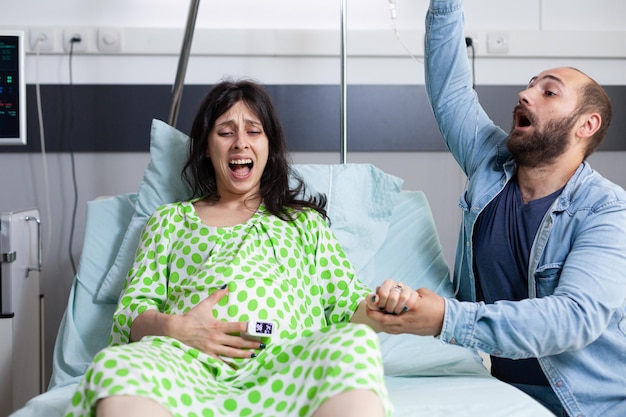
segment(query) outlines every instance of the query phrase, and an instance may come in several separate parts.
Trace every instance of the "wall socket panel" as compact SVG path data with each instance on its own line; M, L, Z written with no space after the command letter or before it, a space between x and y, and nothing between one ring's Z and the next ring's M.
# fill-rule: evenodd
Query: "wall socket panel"
M474 50L477 52L482 45L481 44L480 34L476 32L465 32L465 37L468 38L468 37L472 39L472 45L474 46Z
M489 32L487 35L487 52L491 54L509 54L509 34L502 32Z
M616 31L544 31L538 30L516 31L470 31L465 35L472 38L476 57L515 58L583 58L624 59L626 55L626 42L620 42L626 35L626 30ZM82 41L73 44L72 52L83 54L179 56L184 33L182 28L104 27L72 26L65 27L17 27L28 34L29 55L39 52L46 54L68 54L70 50L69 39L75 34L80 35ZM196 28L191 55L204 56L338 56L334 32L326 30L258 29L222 29ZM399 47L396 39L386 30L353 30L350 34L350 55L372 57L405 56L405 51ZM416 32L414 38L418 38L421 33ZM319 43L322 38L330 41Z
M122 30L115 28L101 28L97 30L97 47L100 52L120 52L122 48Z
M83 53L89 51L90 34L88 30L83 28L67 28L63 30L63 48L65 52L69 52L70 50L74 53ZM81 40L72 43L72 39L76 38Z
M34 53L40 52L46 54L69 53L69 52L81 54L116 53L122 53L123 38L124 32L121 28L114 28L110 27L102 28L80 27L55 28L51 27L33 27L28 30L28 45L30 48L29 52ZM79 38L80 41L72 43L72 38Z
M31 50L36 52L39 51L54 51L56 44L56 30L53 28L39 28L35 29L29 29L29 45Z

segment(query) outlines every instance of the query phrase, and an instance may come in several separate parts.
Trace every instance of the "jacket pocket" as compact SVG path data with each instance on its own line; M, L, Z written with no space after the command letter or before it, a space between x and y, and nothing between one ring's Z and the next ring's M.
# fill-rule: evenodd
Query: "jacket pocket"
M562 271L562 264L550 264L552 265L541 266L535 273L535 284L537 297L544 297L553 294L560 280L560 276Z

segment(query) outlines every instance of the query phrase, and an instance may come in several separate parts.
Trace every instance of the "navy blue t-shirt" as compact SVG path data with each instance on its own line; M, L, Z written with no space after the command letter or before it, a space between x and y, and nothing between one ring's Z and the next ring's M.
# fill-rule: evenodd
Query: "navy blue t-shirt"
M490 304L500 300L519 300L528 298L528 268L530 251L539 226L548 209L561 192L561 189L548 196L523 204L516 178L513 178L497 196L491 201L480 215L475 225L473 241L474 249L474 270L477 282L476 287L478 299ZM515 360L491 356L492 374L505 382L539 385L550 385L535 358Z

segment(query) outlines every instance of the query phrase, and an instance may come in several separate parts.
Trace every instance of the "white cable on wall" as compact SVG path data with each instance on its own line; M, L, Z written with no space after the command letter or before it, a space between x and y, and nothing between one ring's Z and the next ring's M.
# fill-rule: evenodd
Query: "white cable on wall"
M74 35L70 41L69 46L69 60L68 64L69 74L69 90L70 102L69 107L70 111L69 134L69 152L71 165L72 181L74 193L74 197L68 245L68 256L75 276L77 269L72 251L76 224L76 219L78 204L78 188L76 170L76 163L72 141L74 128L74 109L73 90L74 86L73 79L73 67L74 45L82 41L81 37Z
M44 259L48 255L51 244L52 228L52 220L50 199L49 174L45 142L45 131L43 121L43 114L42 110L39 77L39 62L40 54L39 43L44 39L38 38L35 42L34 48L36 52L35 73L35 82L37 109L41 148L44 185L44 190L47 218L46 231L47 235L43 253Z

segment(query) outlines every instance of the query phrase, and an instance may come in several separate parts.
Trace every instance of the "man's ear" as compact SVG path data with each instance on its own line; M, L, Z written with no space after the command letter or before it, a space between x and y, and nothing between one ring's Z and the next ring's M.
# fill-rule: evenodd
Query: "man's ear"
M578 128L577 135L581 138L587 138L591 137L598 131L601 126L602 121L601 116L597 113L593 113L589 114L586 114L581 117L581 123Z

